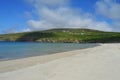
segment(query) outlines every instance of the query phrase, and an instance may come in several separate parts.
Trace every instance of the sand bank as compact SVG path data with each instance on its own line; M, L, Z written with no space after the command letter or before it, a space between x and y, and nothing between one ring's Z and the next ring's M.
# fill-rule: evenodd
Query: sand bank
M34 57L22 59L16 60L12 60L8 61L0 62L0 80L120 80L120 44L116 44L101 44L101 46L99 46L92 48L85 49L72 51L68 52L64 52L59 54L55 54L43 56Z

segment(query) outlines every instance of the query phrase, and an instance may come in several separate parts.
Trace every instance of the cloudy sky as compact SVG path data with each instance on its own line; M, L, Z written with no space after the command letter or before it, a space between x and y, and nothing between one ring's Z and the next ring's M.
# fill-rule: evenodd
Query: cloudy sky
M0 0L0 33L10 33L27 31L42 30L54 28L85 28L101 30L106 31L119 31L120 33L120 0Z

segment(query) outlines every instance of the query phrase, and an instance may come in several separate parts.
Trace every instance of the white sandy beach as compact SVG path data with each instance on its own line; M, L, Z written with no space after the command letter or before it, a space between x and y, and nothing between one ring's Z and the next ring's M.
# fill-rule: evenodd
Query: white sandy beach
M120 80L120 44L116 43L117 44L100 44L100 46L79 50L72 51L55 54L43 56L34 57L22 59L5 61L1 62L0 63L0 80Z

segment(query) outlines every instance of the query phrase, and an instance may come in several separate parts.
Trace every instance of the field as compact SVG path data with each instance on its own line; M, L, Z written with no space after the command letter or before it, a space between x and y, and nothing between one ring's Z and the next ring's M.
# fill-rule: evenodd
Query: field
M72 43L87 43L85 42L92 43L107 43L116 42L120 42L120 33L118 32L107 32L95 30L87 29L69 29L65 28L67 29L54 29L41 31L27 32L20 33L8 34L0 35L0 40L3 41L12 41L27 42L57 42Z

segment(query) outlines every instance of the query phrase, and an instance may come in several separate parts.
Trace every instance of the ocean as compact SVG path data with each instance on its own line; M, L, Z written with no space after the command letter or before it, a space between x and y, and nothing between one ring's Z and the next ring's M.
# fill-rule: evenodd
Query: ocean
M1 40L0 45L0 61L13 59L17 59L29 57L44 55L52 54L62 52L70 51L80 49L92 47L99 46L98 44L87 44L89 43L84 44L70 43L45 43L29 42L2 42Z

